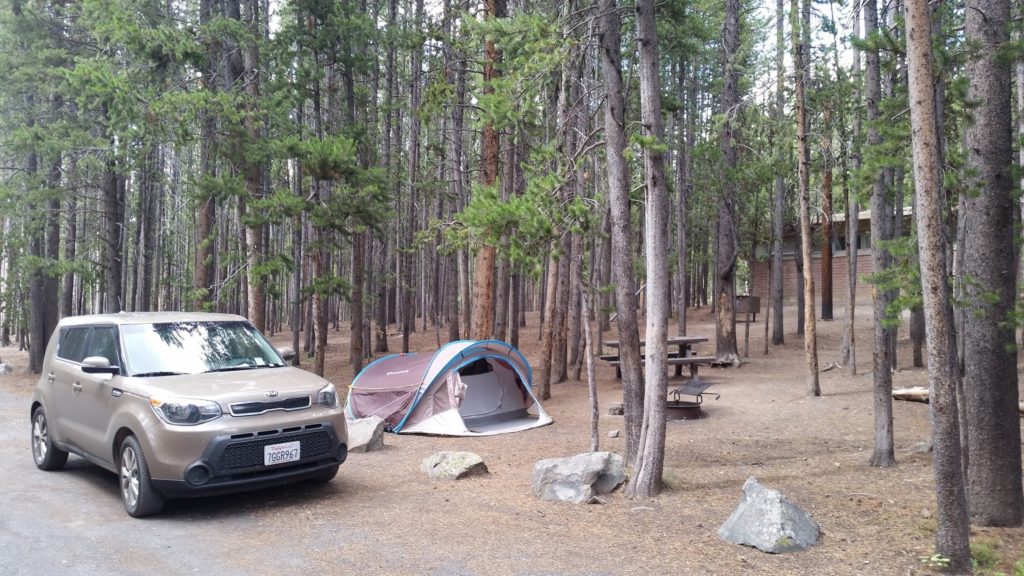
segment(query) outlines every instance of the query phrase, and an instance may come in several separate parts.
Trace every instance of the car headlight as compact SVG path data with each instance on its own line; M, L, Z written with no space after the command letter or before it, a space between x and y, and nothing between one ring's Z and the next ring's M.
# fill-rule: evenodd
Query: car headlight
M337 408L339 404L337 392L335 386L330 383L318 391L317 398L317 403L328 408Z
M196 425L216 419L222 415L221 407L216 402L201 400L166 398L162 399L154 397L149 400L152 407L159 417L166 422L173 425Z

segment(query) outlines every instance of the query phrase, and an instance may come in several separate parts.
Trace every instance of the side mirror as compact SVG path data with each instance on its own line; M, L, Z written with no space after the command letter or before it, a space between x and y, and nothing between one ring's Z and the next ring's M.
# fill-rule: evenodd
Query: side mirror
M98 356L84 358L81 368L82 371L88 374L105 374L114 375L120 373L120 368L117 366L111 366L109 361L107 358Z
M289 346L285 346L277 349L278 354L287 362L291 362L296 357L296 353L294 349Z

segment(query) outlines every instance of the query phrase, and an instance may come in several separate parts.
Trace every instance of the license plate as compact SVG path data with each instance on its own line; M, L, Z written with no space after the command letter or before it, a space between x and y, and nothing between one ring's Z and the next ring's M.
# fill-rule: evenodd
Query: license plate
M264 466L270 466L300 460L300 442L296 441L283 443L268 445L264 447Z

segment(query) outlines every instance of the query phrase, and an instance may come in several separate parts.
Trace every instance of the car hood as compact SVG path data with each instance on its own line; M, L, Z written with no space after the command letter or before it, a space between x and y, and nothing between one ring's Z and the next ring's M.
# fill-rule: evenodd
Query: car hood
M137 394L148 397L163 394L185 398L212 400L224 404L242 401L265 401L271 398L279 399L314 394L330 382L309 372L293 367L277 367L273 368L260 368L236 371L207 373L187 375L125 379L126 388Z

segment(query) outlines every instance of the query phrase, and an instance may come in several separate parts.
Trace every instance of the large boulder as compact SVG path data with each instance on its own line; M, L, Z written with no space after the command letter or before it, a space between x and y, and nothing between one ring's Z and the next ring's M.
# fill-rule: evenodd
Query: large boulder
M482 458L473 452L444 451L435 454L423 460L421 468L431 479L439 479L456 480L471 476L488 474L488 469Z
M567 458L547 459L535 463L532 484L534 495L543 500L564 501L576 504L594 502L599 495L610 493L623 484L626 477L622 457L616 454L608 452L595 452L582 454Z
M385 421L381 418L377 416L369 416L371 417L348 421L348 448L349 452L366 452L383 450L384 446L384 427Z
M802 550L817 543L820 535L820 528L810 515L779 492L765 487L754 477L749 477L743 487L743 496L740 504L718 531L720 538L731 543L751 546L768 553L781 553Z

